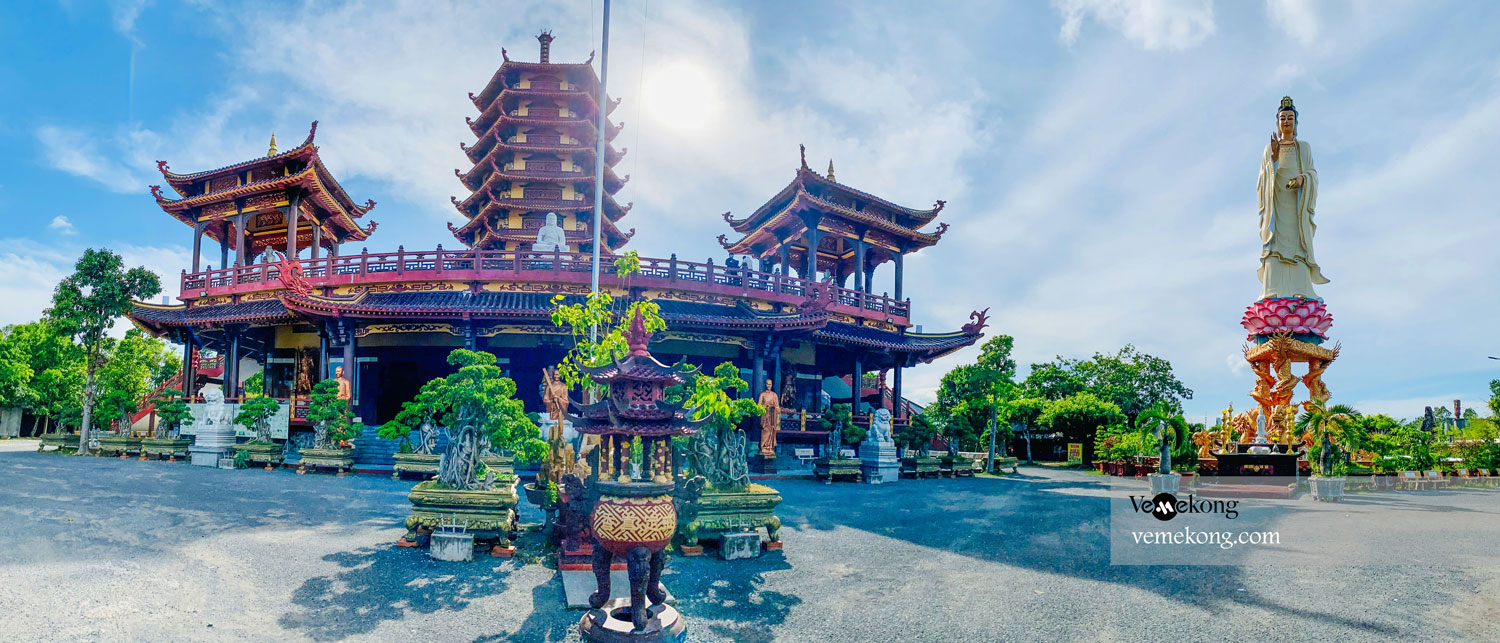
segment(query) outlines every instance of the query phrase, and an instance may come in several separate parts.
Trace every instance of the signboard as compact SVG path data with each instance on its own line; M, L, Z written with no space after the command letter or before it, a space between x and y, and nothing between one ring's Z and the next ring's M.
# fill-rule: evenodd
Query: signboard
M277 412L268 419L270 437L274 439L286 439L289 434L290 406L287 402L280 402ZM195 435L198 428L202 426L207 421L204 403L191 403L187 405L192 418L191 422L184 422L179 433L184 436ZM237 437L255 438L255 432L240 425L236 424L234 428ZM228 415L232 418L238 414L239 404L227 403Z
M1067 443L1067 459L1069 463L1081 463L1083 458L1083 445L1080 443Z

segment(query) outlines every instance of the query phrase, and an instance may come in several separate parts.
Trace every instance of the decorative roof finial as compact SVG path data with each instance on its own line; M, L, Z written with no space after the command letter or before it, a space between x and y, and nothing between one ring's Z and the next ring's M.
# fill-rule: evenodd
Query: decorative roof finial
M831 181L835 181L835 175L833 162L830 158L827 173L827 178Z
M275 135L273 131L270 139L268 152L267 153L267 157L274 156L278 154Z
M540 63L550 63L550 45L554 38L549 31L543 30L537 37L540 43Z
M645 327L644 320L640 313L639 309L636 309L626 337L631 356L649 356L648 348L650 336Z
M805 150L805 144L799 144L799 147L801 159L801 164L800 166L803 171L809 169L806 161Z

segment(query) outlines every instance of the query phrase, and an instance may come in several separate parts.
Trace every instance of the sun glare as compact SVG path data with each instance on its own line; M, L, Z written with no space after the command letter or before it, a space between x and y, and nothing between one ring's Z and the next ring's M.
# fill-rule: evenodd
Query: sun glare
M646 72L642 89L642 104L645 115L671 130L686 132L700 131L713 121L719 111L721 102L717 86L702 66L688 61L673 61Z

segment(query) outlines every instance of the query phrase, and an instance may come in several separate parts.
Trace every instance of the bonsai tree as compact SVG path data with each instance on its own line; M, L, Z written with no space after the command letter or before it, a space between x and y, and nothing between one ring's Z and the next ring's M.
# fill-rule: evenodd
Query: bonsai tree
M337 449L341 443L351 440L363 430L363 424L353 421L348 402L338 398L338 381L334 379L324 379L314 386L312 390L306 417L315 427L314 449ZM257 403L271 398L261 397L250 400Z
M440 463L437 482L446 488L460 490L489 489L490 481L482 478L480 457L486 447L511 448L522 459L540 459L547 446L538 436L538 428L527 415L521 402L513 398L517 388L513 380L504 376L493 354L459 349L448 354L448 363L459 367L458 371L442 379L429 382L441 423L447 428L449 443Z
M413 399L402 403L402 408L394 418L381 426L377 432L381 438L391 440L402 440L400 448L402 453L431 454L436 446L436 419L441 411L440 402L440 384L446 380L433 380L423 385ZM417 438L413 442L411 435L413 431L417 431ZM528 414L528 418L535 422L534 414Z
M731 363L725 362L716 367L712 375L699 375L683 387L669 387L668 400L694 409L693 419L707 419L698 432L687 439L688 463L694 473L703 476L712 487L722 490L739 489L749 485L746 435L739 427L742 419L761 416L763 409L745 396L750 387L739 375L739 370ZM730 397L731 390L741 397Z
M1344 427L1353 422L1358 413L1346 405L1336 405L1330 408L1320 399L1305 403L1305 410L1297 422L1297 428L1303 431L1304 436L1310 436L1318 447L1318 474L1325 476L1334 475L1334 464L1333 453L1335 444L1343 442Z
M256 432L256 437L249 442L252 444L271 444L269 429L269 419L279 410L279 404L273 398L258 397L247 400L240 405L233 422Z
M181 426L185 423L190 423L192 418L188 405L184 400L182 391L173 389L162 390L152 401L158 421L155 437L160 438L174 438L178 436Z
M855 424L852 419L852 411L850 405L844 404L833 404L823 415L821 421L822 430L839 433L841 445L855 445L863 441L868 432L867 428Z
M930 451L932 439L941 433L940 429L926 413L920 413L914 416L906 429L895 433L893 438L897 445L909 451L916 451L925 457Z

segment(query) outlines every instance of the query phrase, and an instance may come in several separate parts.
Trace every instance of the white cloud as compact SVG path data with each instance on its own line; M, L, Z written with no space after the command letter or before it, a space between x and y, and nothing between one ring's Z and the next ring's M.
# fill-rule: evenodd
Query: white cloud
M1320 29L1320 20L1318 14L1307 0L1266 0L1267 10L1273 23L1283 32L1304 46L1312 45L1318 40Z
M50 167L94 181L112 191L125 193L144 190L145 182L144 175L121 163L115 153L100 150L93 135L74 129L45 124L34 131L35 136L42 147L43 161Z
M0 238L0 262L8 268L0 273L0 300L7 304L0 307L0 326L35 321L50 304L57 282L72 273L74 264L85 248L77 244L42 243L22 238ZM104 244L122 256L126 269L142 265L161 277L163 296L176 297L180 284L177 278L182 267L187 264L190 253L188 249L180 246L139 246L126 243ZM132 325L123 318L114 325L111 335L120 336ZM160 301L160 294L151 300Z
M1214 33L1216 28L1211 0L1054 0L1054 5L1064 18L1059 37L1069 46L1075 43L1085 19L1089 18L1118 31L1128 39L1149 50L1183 50L1196 47Z
M77 231L66 215L57 215L51 221L48 228L55 231L60 234L67 235L75 235Z

